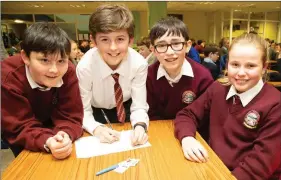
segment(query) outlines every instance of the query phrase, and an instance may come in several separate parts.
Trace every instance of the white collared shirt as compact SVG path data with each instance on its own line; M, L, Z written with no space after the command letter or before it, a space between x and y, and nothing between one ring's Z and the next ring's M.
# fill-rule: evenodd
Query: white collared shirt
M162 77L165 76L165 77L168 81L171 86L173 87L173 83L178 83L182 76L183 75L187 76L194 77L193 71L191 66L189 62L185 59L182 66L180 73L173 79L170 77L164 68L162 64L160 64L157 72L157 80Z
M103 125L94 119L92 107L111 109L116 107L114 88L115 81L111 75L115 73L119 73L119 83L121 87L123 95L123 103L131 98L132 98L131 113L130 120L133 127L138 122L143 122L149 125L149 119L147 113L149 107L146 101L146 83L148 67L147 63L140 54L131 48L128 48L128 54L116 70L112 70L105 62L100 55L97 48L92 48L83 56L76 69L77 76L79 81L80 94L81 94L84 109L83 128L92 134L96 127Z
M234 86L232 85L229 90L228 95L227 93L226 100L227 100L233 96L235 95L239 96L240 99L242 103L243 107L244 107L258 94L261 90L264 84L263 80L261 78L256 85L250 89L245 92L244 92L240 94L238 94Z
M147 62L149 59L153 54L152 51L145 59Z
M32 79L31 75L27 66L25 64L25 67L27 79L32 89L38 88L40 91L48 91L52 88L49 88L43 87L39 85ZM63 80L61 79L55 87L61 87L63 84Z

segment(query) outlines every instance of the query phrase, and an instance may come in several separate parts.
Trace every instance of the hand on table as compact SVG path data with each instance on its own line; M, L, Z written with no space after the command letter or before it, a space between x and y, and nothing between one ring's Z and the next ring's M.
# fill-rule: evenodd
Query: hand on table
M63 159L67 157L71 154L72 150L72 141L67 133L63 132L64 131L59 131L56 135L47 139L46 144L50 150L53 156L57 159Z
M105 143L112 143L119 140L120 136L120 132L113 130L105 126L98 126L94 131L93 135L99 138L100 142Z
M144 144L148 141L148 137L147 133L146 133L144 128L141 126L136 126L135 129L134 129L131 137L132 145L137 146L135 145L140 145Z
M182 139L182 149L184 153L184 156L189 160L193 162L207 162L208 158L208 154L205 148L203 147L199 141L198 141L193 137L189 136Z

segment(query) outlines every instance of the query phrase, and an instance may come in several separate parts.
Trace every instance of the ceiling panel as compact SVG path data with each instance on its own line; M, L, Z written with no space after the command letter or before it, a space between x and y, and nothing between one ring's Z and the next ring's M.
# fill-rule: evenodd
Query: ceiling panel
M1 1L1 14L10 14L45 13L68 13L66 14L72 13L89 14L93 12L97 6L107 3L112 4L123 4L127 6L134 11L147 11L148 7L148 2L127 2L123 1L119 2L108 2L110 1L102 2L90 2L86 1L74 2L76 1L64 2L60 1L46 2L35 1L29 2L13 2ZM219 11L228 11L232 8L238 11L251 11L255 12L274 11L280 11L281 2L237 2L224 2L212 1L208 2L204 1L203 2L197 1L191 1L187 2L179 1L171 1L167 3L167 11L202 11L206 12Z

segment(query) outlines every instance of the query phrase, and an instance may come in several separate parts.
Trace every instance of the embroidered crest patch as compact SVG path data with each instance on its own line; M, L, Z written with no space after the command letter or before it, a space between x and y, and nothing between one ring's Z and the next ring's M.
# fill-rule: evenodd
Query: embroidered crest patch
M258 123L260 119L260 116L258 112L254 110L252 110L248 112L245 117L244 120L243 124L248 128L253 129L257 128Z
M185 104L190 104L195 100L196 96L192 91L184 91L184 93L182 95L182 102L187 103Z

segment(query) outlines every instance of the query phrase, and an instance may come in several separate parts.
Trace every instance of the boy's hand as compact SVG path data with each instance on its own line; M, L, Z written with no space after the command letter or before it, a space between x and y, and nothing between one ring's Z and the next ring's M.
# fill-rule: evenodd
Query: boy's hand
M131 137L132 145L136 146L137 145L141 145L147 142L148 140L148 136L145 131L145 129L141 126L136 126L133 132Z
M120 136L120 132L113 130L105 126L99 126L94 130L93 134L99 138L100 142L105 143L112 143L119 140Z
M72 143L71 139L70 139L68 134L62 131L60 131L54 136L47 139L46 144L49 148L53 156L57 159L63 159L67 157L71 154L72 150Z
M205 148L193 137L191 137L190 136L182 139L182 149L184 153L184 156L189 160L195 162L207 162L208 158L208 154Z

